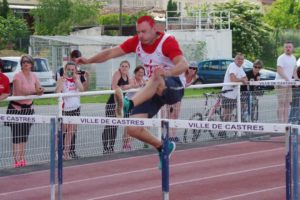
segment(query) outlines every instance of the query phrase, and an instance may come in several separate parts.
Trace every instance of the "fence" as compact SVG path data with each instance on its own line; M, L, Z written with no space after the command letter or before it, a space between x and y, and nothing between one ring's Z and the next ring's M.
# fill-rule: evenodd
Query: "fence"
M171 109L175 110L180 108L179 119L222 121L218 114L208 119L208 113L218 100L218 94L211 94L206 97L200 93L202 88L220 87L225 84L209 84L205 85L199 85L191 86L189 90L196 95L185 97L182 101L180 107L163 108L162 115ZM259 111L256 117L257 112L253 113L248 112L249 109L244 105L242 101L238 101L235 116L231 121L244 122L248 121L263 123L278 123L277 118L277 102L276 93L272 90L266 90L263 95L256 96L257 104ZM81 158L107 155L103 146L105 139L102 134L105 128L104 126L96 127L87 123L83 125L78 125L76 136L76 151ZM36 164L49 162L49 148L50 142L48 130L49 130L49 125L45 123L33 124L29 137L26 156L28 160L28 164ZM232 139L237 135L241 137L249 136L248 132L233 132L227 133L227 138L223 137L220 133L211 131L207 134L199 134L194 136L189 132L196 133L192 130L178 129L174 129L171 136L177 136L181 142L202 142L215 141L225 139ZM63 97L70 96L65 94L47 94L40 96L30 96L26 98L51 100L58 103L55 105L35 105L35 116L45 116L49 117L62 115L61 103ZM13 162L11 140L11 132L9 127L5 126L3 122L0 124L2 132L0 140L1 168L9 168L13 166ZM117 129L116 138L112 137L112 141L113 151L108 153L117 152L121 152L125 150L124 141L130 141L131 148L126 149L132 151L145 148L145 145L141 142L128 137L124 134L125 130L123 127L114 127ZM92 117L98 117L105 116L105 103L85 103L81 105L81 116ZM80 93L81 96L92 96L97 97L113 93L113 91L108 90L106 91L97 91ZM9 97L8 100L25 99L25 97ZM0 112L3 115L6 111L6 107L1 107ZM252 93L246 92L241 96L254 96ZM151 128L153 133L158 133L158 128ZM191 118L196 114L198 117L200 113L202 118ZM219 89L214 90L219 92Z

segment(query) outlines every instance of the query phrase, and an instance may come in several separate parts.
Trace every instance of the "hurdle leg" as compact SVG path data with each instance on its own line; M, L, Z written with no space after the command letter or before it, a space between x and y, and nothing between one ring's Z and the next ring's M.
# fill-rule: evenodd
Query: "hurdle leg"
M58 200L62 200L62 192L63 174L63 143L62 139L63 141L62 131L63 127L62 118L59 118L58 121L58 175Z
M162 184L163 200L169 200L169 155L169 122L167 121L162 121L162 140L163 144L162 155Z
M51 195L51 200L55 200L55 165L55 154L56 132L56 128L55 124L56 124L55 118L51 118L50 129L50 178L51 192L50 197Z
M286 141L285 144L285 161L286 179L286 200L291 200L291 188L292 184L291 177L291 131L290 127L287 127L286 133L285 136Z
M298 128L293 128L292 137L292 169L293 187L293 200L298 200L299 194L298 195L299 191L298 186L299 185L298 174L298 134L299 128L300 126L296 127Z

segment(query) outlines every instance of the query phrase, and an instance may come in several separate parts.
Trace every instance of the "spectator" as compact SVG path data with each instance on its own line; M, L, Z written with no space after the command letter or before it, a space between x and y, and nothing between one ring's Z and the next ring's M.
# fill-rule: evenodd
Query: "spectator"
M134 75L129 81L130 89L135 88L140 88L145 86L146 82L146 81L144 78L145 74L145 70L143 66L140 65L136 67L134 71ZM124 151L128 151L131 150L131 139L129 135L127 133L127 128L125 127L123 138L123 149ZM128 99L131 99L135 93L136 92L129 92L126 94L126 98Z
M290 42L285 42L284 45L284 53L279 56L277 60L277 71L276 75L275 80L288 81L292 80L292 76L294 79L298 79L298 77L296 71L296 59L293 53L294 45ZM288 123L289 107L292 100L292 87L283 85L281 86L276 86L275 89L277 93L278 103L277 114L279 123Z
M120 62L119 69L113 73L112 82L111 87L113 91L119 87L123 89L124 90L130 89L128 73L129 73L130 64L127 60ZM106 125L102 134L103 150L103 154L112 153L114 152L114 147L115 141L117 134L117 126L111 126L107 125L107 127ZM115 112L115 106L116 108L115 101L113 93L109 98L106 104L105 109L105 113L106 117L116 117Z
M8 77L3 73L2 72L4 67L4 63L0 58L0 100L3 100L7 98L10 94L10 85Z
M259 90L258 92L258 87L254 86L244 85L240 87L242 92L241 95L241 99L242 117L242 121L247 121L248 111L247 113L248 108L248 104L249 96L252 95L254 98L260 94ZM248 81L260 81L260 73L259 73L263 66L263 65L262 61L258 60L257 60L253 63L253 67L250 71L246 72L246 76ZM251 91L251 94L250 93Z
M77 68L75 63L73 62L69 62L65 65L64 70L64 72L63 76L61 76L57 82L56 92L67 93L78 93L83 91L84 89L82 83L81 85L80 77L77 73ZM69 97L64 97L63 100L63 111L62 115L65 116L79 116L80 114L80 96L71 96ZM70 149L71 144L71 140L74 134L76 133L77 129L77 125L73 124L64 124L63 129L64 135L65 133L64 142L64 158L65 160L69 160L71 158Z
M247 84L248 82L246 75L243 69L244 55L240 53L236 54L234 62L230 63L226 71L224 78L224 83L238 82L242 82L243 84ZM233 90L222 94L222 102L223 114L222 112L223 121L230 121L232 116L232 112L235 107L236 107L238 91L238 87L234 86L227 85L223 86L222 91Z
M44 93L44 89L41 86L39 81L36 76L31 70L34 64L33 58L29 55L23 55L20 62L21 64L21 71L16 74L13 79L13 96L21 96L36 95L34 94L41 95ZM22 167L26 166L26 162L25 155L26 145L30 131L32 123L9 123L13 136L13 154L15 162L14 167ZM19 115L30 115L34 114L34 110L32 107L33 102L31 99L27 99L28 100L10 101L8 108L8 114Z
M299 126L300 122L300 86L295 85L295 86L292 87L292 99L290 112L289 117L289 123L298 124ZM297 76L300 77L300 64L299 62L299 66L297 62Z
M179 117L181 106L181 101L171 105L165 105L163 110L162 108L162 116L168 119L178 119ZM187 87L191 85L196 81L197 73L197 63L194 61L193 61L189 63L189 68L185 71L186 84L185 86ZM170 136L169 134L170 141L173 141L177 143L180 143L180 139L176 136L176 128L171 128L170 131Z
M84 88L84 91L87 91L89 87L89 83L90 77L89 73L86 71L81 70L79 65L77 65L77 72L80 76L80 80ZM70 156L71 158L78 159L78 156L75 150L76 137L76 133L74 133L72 139L71 138ZM82 56L81 52L78 50L73 50L70 55L70 57L71 61L75 62L75 59ZM62 75L63 77L64 72L64 68L63 67L59 69L56 74L56 82Z

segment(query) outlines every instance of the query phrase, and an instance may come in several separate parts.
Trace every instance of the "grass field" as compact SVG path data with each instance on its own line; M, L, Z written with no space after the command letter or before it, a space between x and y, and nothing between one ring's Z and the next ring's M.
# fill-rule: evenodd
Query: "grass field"
M89 103L106 103L109 97L109 95L98 95L96 96L82 96L81 98L81 102L82 104ZM216 92L220 90L220 88L211 88L207 89L186 89L185 92L185 97L200 96L204 93L211 92ZM47 99L40 99L34 100L34 105L56 105L58 104L58 100L54 98L51 98ZM0 107L3 107L8 105L8 102L6 101L2 102L0 102Z

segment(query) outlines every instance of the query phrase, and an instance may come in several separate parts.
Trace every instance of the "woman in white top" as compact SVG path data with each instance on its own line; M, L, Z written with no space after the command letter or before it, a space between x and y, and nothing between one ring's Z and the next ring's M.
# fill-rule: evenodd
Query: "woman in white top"
M84 91L84 89L79 76L77 73L77 68L75 63L73 62L68 62L64 67L64 76L60 77L57 83L56 92L67 93L78 93ZM80 96L78 95L79 96L64 97L63 100L63 112L62 114L66 116L79 116L80 114ZM63 131L65 132L64 145L65 143L64 150L64 159L66 160L70 159L69 154L70 156L70 149L71 139L72 137L75 133L77 129L77 125L73 124L64 124Z

